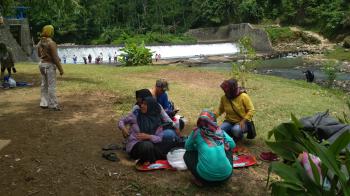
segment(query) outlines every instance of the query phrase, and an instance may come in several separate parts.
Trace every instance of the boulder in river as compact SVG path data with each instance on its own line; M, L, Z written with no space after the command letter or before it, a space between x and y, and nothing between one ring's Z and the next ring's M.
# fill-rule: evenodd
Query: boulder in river
M348 48L350 48L350 36L347 36L344 40L343 47Z

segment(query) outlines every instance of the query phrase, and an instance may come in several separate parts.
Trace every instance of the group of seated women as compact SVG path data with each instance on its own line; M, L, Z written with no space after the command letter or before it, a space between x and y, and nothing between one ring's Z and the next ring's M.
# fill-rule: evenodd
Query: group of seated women
M197 126L191 133L186 141L185 146L186 152L184 156L184 160L188 168L195 177L194 183L207 186L220 184L228 180L232 174L233 157L232 150L235 146L235 142L241 140L247 131L246 122L251 121L254 113L254 107L247 93L238 86L237 80L231 79L223 82L220 86L226 94L222 96L218 109L214 112L207 110L202 111L197 121ZM143 89L136 92L137 103L128 115L120 119L118 126L122 131L123 135L126 139L126 151L133 159L138 160L138 164L149 164L161 159L166 159L166 155L172 148L176 147L176 141L180 137L180 133L169 116L174 108L172 108L167 96L168 84L166 80L158 80L154 89ZM217 122L217 117L225 113L225 119L220 128Z

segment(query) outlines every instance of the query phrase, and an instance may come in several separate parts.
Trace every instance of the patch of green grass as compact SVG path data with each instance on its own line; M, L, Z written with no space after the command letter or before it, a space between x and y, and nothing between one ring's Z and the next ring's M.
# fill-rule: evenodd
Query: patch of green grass
M65 73L63 77L58 76L58 94L63 93L88 92L93 95L97 92L102 92L112 94L119 99L113 106L117 116L125 115L130 111L132 106L135 102L134 91L143 88L151 88L155 83L156 79L165 78L169 80L170 84L169 96L174 102L176 107L180 108L180 113L188 119L187 134L192 129L196 122L197 117L201 110L205 108L214 109L218 106L220 99L223 93L219 86L222 81L230 77L227 71L214 71L178 66L149 66L127 67L117 67L101 65L64 65ZM248 91L256 108L256 114L254 118L258 134L258 138L255 142L262 144L267 132L277 125L283 122L289 121L290 113L293 113L299 117L310 115L330 109L330 111L339 114L343 112L348 112L345 101L347 97L343 92L325 89L315 84L310 84L303 81L290 80L277 77L249 74L247 83ZM38 86L40 79L40 75L36 64L17 64L18 73L14 76L16 80L30 81L34 80ZM220 116L219 121L224 119Z
M343 60L350 61L350 51L345 49L345 48L340 47L336 47L335 50L329 50L325 53L325 57L329 59Z
M288 27L279 27L267 26L269 27L265 27L265 31L267 32L270 39L272 43L275 43L283 41L289 41L297 39L297 38L294 32Z
M306 44L320 44L321 42L320 40L302 31L293 31L288 27L281 27L271 26L267 26L264 28L266 32L267 32L270 39L273 44L280 42L287 42L299 40Z
M57 93L62 100L72 97L80 97L73 94L84 95L88 100L90 96L97 96L99 101L112 108L116 114L112 121L116 122L120 117L129 113L135 101L134 90L153 87L156 79L165 78L169 80L170 84L169 96L175 103L176 107L180 108L180 114L184 115L188 120L186 127L185 134L189 134L196 123L198 115L203 108L216 108L223 93L219 86L222 81L230 77L229 72L222 70L206 70L199 68L191 68L183 66L149 66L127 67L116 67L105 65L64 65L65 73L63 77L58 76ZM349 113L344 100L347 98L343 92L324 89L314 84L310 84L303 81L288 80L276 77L248 74L248 92L256 108L256 114L254 118L258 134L258 138L251 142L245 142L255 155L268 148L264 143L268 131L280 123L288 121L292 112L300 117L329 109L340 114L344 111ZM127 195L139 193L145 195L263 195L267 192L265 188L268 165L263 163L258 166L235 171L233 178L226 184L220 187L200 188L196 187L190 183L191 176L189 172L162 171L149 173L137 173L131 165L124 167L113 164L109 166L114 170L116 166L127 171L118 173L118 179L114 182L117 188L123 186L120 190L105 183L105 179L112 177L101 172L100 183L116 195ZM6 97L20 96L31 104L39 101L40 91L40 77L38 66L32 63L16 64L18 72L13 77L18 81L34 82L34 87L28 88L17 88L1 92L9 95ZM105 173L109 167L106 162L97 163L103 166ZM79 105L82 100L69 100ZM121 139L121 134L115 134L115 138ZM222 122L224 117L220 117L218 122ZM15 103L10 106L15 108ZM8 103L6 99L1 101ZM241 183L249 181L253 183ZM95 138L91 138L92 143Z

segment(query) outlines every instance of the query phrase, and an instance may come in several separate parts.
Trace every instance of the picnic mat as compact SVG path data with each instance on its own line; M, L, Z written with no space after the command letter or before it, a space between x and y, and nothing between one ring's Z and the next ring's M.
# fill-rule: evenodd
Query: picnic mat
M235 168L239 168L248 167L257 164L257 160L256 160L255 156L250 153L249 149L243 146L237 146L237 147L233 149L233 167Z
M170 170L177 170L173 168L172 168L168 161L166 160L157 160L156 162L148 165L144 165L136 164L136 169L139 171L144 171L161 170L167 169Z
M256 160L255 156L250 153L249 149L243 146L239 146L233 149L233 167L235 168L239 168L248 167L257 164L257 160ZM177 170L173 168L172 168L168 161L166 160L157 160L156 162L148 165L144 165L136 164L136 169L139 171L144 171L161 170L165 170L163 169L170 170Z

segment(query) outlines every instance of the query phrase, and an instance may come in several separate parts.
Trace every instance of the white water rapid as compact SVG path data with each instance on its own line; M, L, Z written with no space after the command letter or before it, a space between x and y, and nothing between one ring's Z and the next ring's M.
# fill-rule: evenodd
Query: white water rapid
M195 57L202 55L206 56L209 55L225 55L234 54L239 51L237 44L231 43L217 43L213 44L205 44L183 45L176 45L154 46L145 46L153 51L153 58L155 58L155 54L160 54L162 59L187 58ZM78 46L59 46L58 51L59 56L62 60L65 54L67 61L66 63L73 63L73 55L77 55L77 63L83 63L83 56L87 57L91 53L93 63L95 62L95 58L102 53L104 63L108 63L109 55L112 57L112 62L115 54L120 55L122 52L119 50L123 47L101 46Z

